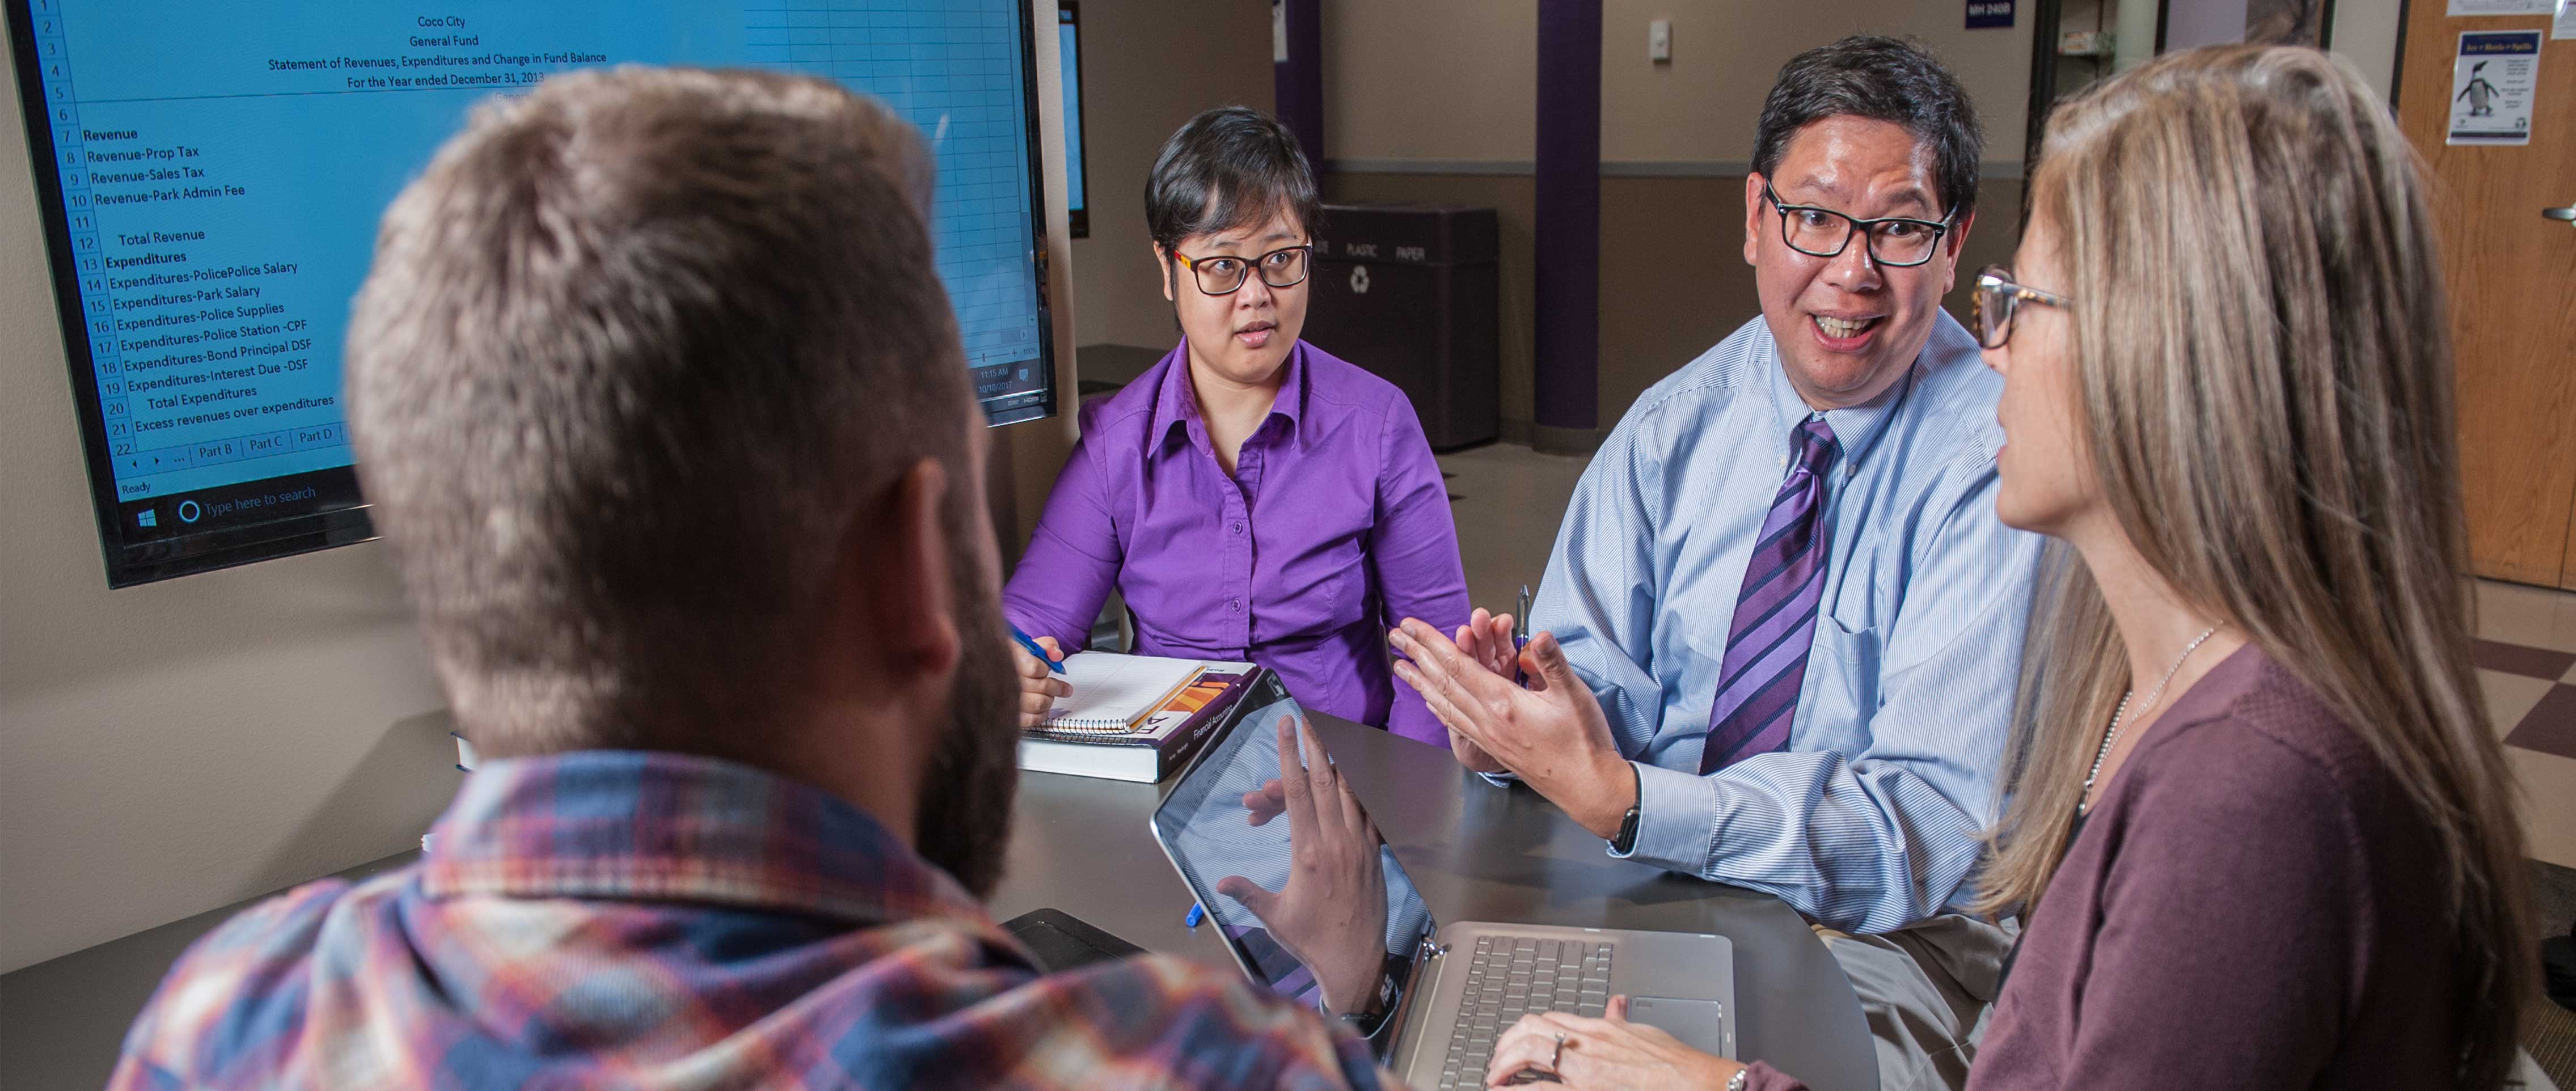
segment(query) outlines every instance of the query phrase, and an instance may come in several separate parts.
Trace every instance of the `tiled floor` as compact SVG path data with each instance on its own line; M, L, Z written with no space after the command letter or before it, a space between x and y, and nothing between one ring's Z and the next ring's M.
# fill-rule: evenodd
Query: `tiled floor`
M2480 580L2477 584L2477 664L2494 723L2520 781L2530 850L2536 860L2576 868L2576 594ZM1444 456L1439 460L1449 479L1469 590L1476 605L1508 610L1521 584L1537 585L1569 498L1587 459L1539 454L1525 447L1496 444Z
M2493 722L2522 786L2521 802L2531 854L2541 861L2576 868L2576 593L2478 581L2477 659Z

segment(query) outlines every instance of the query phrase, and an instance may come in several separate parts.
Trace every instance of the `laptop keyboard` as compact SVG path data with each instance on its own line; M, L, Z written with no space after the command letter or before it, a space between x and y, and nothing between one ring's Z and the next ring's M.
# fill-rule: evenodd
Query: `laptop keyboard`
M1443 1089L1480 1087L1498 1037L1527 1013L1553 1011L1599 1018L1606 1011L1614 945L1604 942L1501 936L1478 937L1439 1085Z

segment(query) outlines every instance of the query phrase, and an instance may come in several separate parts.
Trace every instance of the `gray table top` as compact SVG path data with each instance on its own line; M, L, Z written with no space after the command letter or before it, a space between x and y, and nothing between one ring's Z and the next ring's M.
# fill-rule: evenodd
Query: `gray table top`
M1723 934L1734 944L1739 1041L1748 1057L1766 1060L1820 1091L1864 1091L1878 1087L1874 1052L1857 1000L1837 964L1797 913L1770 896L1693 879L1607 856L1600 842L1526 787L1496 788L1467 773L1444 751L1326 715L1309 713L1318 734L1441 923L1468 920ZM1214 929L1183 926L1191 895L1149 835L1149 815L1168 787L1028 772L1022 778L1006 880L989 903L997 920L1040 908L1059 909L1147 949L1236 971Z

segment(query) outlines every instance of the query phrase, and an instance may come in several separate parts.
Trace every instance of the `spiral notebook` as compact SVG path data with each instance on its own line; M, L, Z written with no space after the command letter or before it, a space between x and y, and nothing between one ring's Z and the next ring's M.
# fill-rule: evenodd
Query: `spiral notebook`
M1206 661L1082 651L1063 660L1064 680L1072 686L1072 696L1057 699L1045 728L1057 732L1127 733L1198 676L1208 665Z

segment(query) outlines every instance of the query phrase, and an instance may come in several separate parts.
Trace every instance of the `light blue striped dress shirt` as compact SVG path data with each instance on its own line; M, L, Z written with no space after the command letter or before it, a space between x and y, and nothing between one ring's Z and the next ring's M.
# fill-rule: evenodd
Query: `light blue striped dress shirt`
M2042 538L2003 526L1996 513L1999 377L1983 367L1971 335L1944 313L1909 376L1871 404L1822 414L1840 441L1820 515L1829 531L1821 613L1787 749L1747 758L1704 778L1697 773L1736 598L1761 524L1787 471L1794 430L1812 414L1786 379L1771 332L1759 317L1639 398L1594 458L1574 492L1532 613L1533 628L1552 631L1602 703L1621 751L1639 766L1641 817L1632 858L1775 895L1814 919L1847 932L1886 931L1926 918L1969 896L1983 828L1995 816L1995 792Z

